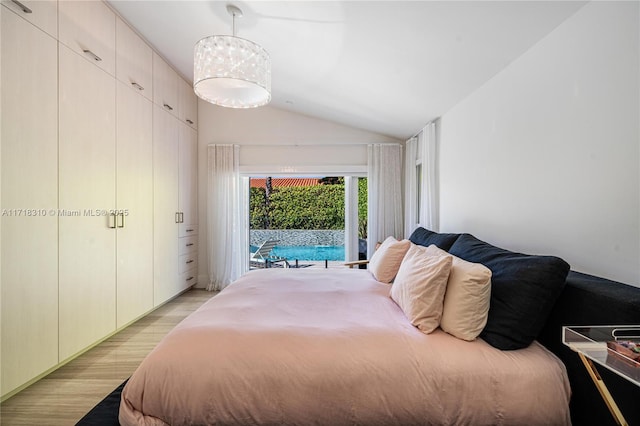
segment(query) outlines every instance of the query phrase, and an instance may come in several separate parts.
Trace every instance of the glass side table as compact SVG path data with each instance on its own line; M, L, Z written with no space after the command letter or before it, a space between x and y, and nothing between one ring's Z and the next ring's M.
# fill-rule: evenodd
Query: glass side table
M622 325L620 326L563 326L563 343L577 353L601 395L609 410L619 425L628 425L625 419L606 386L596 368L594 362L608 369L634 384L640 387L640 362L631 351L623 353L625 349L613 350L614 346L619 348L622 341L640 342L640 325Z

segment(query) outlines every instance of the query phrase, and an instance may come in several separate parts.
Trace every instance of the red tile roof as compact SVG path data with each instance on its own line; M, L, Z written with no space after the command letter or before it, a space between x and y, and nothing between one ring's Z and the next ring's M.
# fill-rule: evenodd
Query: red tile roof
M313 186L318 185L318 178L272 178L272 188L283 187L290 187ZM266 178L250 178L250 186L253 188L265 188Z

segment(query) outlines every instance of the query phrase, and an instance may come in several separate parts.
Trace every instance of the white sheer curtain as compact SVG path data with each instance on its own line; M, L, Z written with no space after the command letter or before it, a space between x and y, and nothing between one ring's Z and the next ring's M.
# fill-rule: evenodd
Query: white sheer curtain
M419 222L418 196L417 179L417 153L418 141L417 137L413 137L406 142L405 161L405 237L408 238L415 229Z
M423 179L423 184L421 214L420 223L426 228L435 231L439 231L439 193L438 189L439 185L438 180L436 126L435 122L431 122L425 126L421 133L421 139L423 140L418 142L422 145Z
M406 142L405 171L405 236L409 236L418 225L434 231L439 231L439 194L437 150L437 135L435 122L430 122L418 134Z
M208 145L208 152L207 233L209 283L207 287L209 291L221 290L236 279L246 271L248 263L247 227L244 212L248 203L243 202L243 192L244 186L239 174L239 147L235 145Z
M402 161L402 147L397 144L374 144L368 146L368 214L367 243L368 257L370 258L374 251L376 242L382 241L389 236L403 238L402 196L401 191Z

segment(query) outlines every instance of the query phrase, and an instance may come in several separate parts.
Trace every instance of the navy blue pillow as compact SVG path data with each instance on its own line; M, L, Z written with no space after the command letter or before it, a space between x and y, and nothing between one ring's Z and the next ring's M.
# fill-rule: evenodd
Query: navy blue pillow
M409 239L412 243L427 247L432 244L434 244L442 250L449 251L449 250L456 240L461 234L443 233L439 233L419 227L414 230Z
M452 246L449 253L471 262L483 264L492 271L490 305L487 323L480 336L489 344L501 350L511 350L524 348L530 345L542 329L554 305L564 286L570 267L565 261L557 257L528 255L513 252L493 246L476 238L469 234L462 234Z

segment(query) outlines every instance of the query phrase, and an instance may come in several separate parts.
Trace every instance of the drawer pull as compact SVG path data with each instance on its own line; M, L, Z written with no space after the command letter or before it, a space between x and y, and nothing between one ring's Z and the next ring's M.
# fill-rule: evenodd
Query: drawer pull
M194 262L194 260L190 260L186 261L186 264L189 264Z
M31 14L32 12L32 10L19 1L17 0L13 0L11 1L19 7L20 7L23 12L27 14Z
M187 123L191 124L195 124L194 123L191 119L186 119Z
M143 89L145 88L136 82L132 82L131 85L137 89L141 91L145 90Z
M83 52L89 56L97 62L102 61L102 59L90 50L88 49L84 49Z
M189 281L195 278L193 276L188 278L187 277L186 281Z
M194 245L194 243L187 243L186 246L189 247Z
M170 111L174 110L172 109L174 108L169 105L170 104L164 103L163 106Z
M186 232L194 232L194 229L187 229Z

